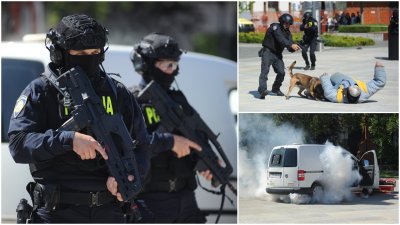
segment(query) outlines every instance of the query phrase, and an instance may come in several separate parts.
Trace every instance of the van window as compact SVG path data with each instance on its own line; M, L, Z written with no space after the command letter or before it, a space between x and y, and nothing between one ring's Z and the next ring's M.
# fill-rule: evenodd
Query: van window
M2 134L1 136L2 142L8 142L8 132L9 122L17 99L21 93L28 84L42 73L44 72L44 64L38 61L17 59L13 59L1 58L1 76L2 80L1 85L1 106L2 110L1 117L1 130Z
M282 161L284 153L284 148L280 148L278 149L274 149L271 154L270 160L269 167L281 167L283 166Z
M297 149L285 149L284 162L284 167L297 167Z
M278 149L274 149L272 152L270 160L269 167L297 167L297 149L289 149L282 148Z

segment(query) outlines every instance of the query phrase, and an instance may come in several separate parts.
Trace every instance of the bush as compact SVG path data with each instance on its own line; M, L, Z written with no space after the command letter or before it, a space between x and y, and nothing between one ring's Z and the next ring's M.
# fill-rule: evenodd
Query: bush
M239 35L239 42L242 43L262 43L263 39L264 39L265 33L259 32L247 32L249 33L240 32ZM292 36L294 42L299 42L301 39L302 41L302 33L293 33Z
M246 33L240 32L239 35L239 42L242 43L262 43L265 34L264 33L256 32L250 32Z
M388 28L386 25L342 25L340 26L339 27L339 32L346 33L361 33L378 32L387 32Z
M362 37L346 36L340 36L325 34L326 35L322 35L322 38L325 46L340 47L345 47L362 46L373 45L376 43L371 39Z
M375 43L372 39L360 37L346 36L340 36L325 34L320 37L323 41L325 46L340 47L348 47L361 46L374 45ZM264 38L265 33L250 32L248 33L239 33L239 42L242 43L259 43L261 44ZM297 43L302 40L302 35L303 35L302 31L297 33L293 33L292 36L293 42Z

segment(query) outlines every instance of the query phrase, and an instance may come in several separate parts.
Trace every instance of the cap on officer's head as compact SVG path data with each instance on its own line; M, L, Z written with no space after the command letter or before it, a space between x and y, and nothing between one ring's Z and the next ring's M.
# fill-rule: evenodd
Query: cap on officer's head
M347 92L347 96L349 103L357 103L358 99L360 98L361 92L361 88L356 85L354 85L349 87Z
M52 42L65 50L78 50L91 49L102 48L106 45L107 41L107 30L95 20L87 15L81 14L74 14L62 18L55 28L50 30L49 35L48 35Z

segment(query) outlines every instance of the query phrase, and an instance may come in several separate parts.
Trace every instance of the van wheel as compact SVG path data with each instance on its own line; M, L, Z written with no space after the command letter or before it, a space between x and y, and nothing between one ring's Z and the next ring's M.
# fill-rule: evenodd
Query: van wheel
M322 185L318 183L316 183L312 185L312 191L311 195L316 202L320 202L320 201L322 198L323 192L324 190Z

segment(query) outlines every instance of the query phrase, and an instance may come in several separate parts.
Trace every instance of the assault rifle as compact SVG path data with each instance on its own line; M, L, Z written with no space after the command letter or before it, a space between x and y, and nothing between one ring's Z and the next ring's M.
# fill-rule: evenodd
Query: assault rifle
M93 132L96 139L105 149L109 159L105 161L111 174L116 180L118 184L119 193L121 194L124 201L130 200L140 192L142 186L138 169L134 153L134 149L135 145L123 121L121 114L108 115L105 110L100 99L95 92L85 72L79 67L75 67L62 74L57 80L60 85L58 85L61 90L65 88L66 94L69 94L72 99L74 105L74 109L71 113L71 118L64 123L57 131L78 131L84 128L90 128ZM128 180L129 175L135 176L133 181Z
M191 115L186 115L180 105L173 100L156 82L152 81L138 94L138 100L146 102L150 101L161 117L161 123L167 130L167 132L172 132L173 130L177 130L185 137L195 142L201 146L202 151L193 151L200 159L195 169L199 171L210 170L213 176L213 180L212 181L215 186L222 184L224 188L227 185L236 196L237 194L237 190L229 181L229 177L233 170L231 165L221 146L217 141L217 137L202 119L196 111ZM211 142L222 158L225 165L225 167L221 166L219 162L218 157L208 142ZM201 133L205 134L207 138L207 142L198 134Z

